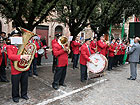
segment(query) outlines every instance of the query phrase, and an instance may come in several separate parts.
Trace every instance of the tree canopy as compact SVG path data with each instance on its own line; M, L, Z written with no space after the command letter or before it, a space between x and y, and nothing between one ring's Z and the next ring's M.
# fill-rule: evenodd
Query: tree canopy
M54 8L56 4L59 0L0 0L0 12L2 15L2 16L7 18L8 19L12 20L16 26L20 26L24 28L28 29L32 31L35 27L45 19L46 19L46 16L48 16L51 10Z
M65 23L69 26L69 30L70 30L72 37L73 35L75 39L75 36L77 36L79 32L83 30L83 29L89 25L89 21L88 20L92 12L96 6L100 1L101 0L61 0L56 7L56 9L58 13L58 18L57 20L61 22Z
M130 9L132 10L129 9L132 8L132 4L130 3L133 3L128 0L111 0L113 1L107 0L102 0L99 5L95 8L89 20L90 21L90 25L92 29L99 37L104 34L108 33L108 30L111 24L112 25L119 24L123 22L123 19L124 17L126 21L129 16L132 16L133 12L132 11L134 10Z

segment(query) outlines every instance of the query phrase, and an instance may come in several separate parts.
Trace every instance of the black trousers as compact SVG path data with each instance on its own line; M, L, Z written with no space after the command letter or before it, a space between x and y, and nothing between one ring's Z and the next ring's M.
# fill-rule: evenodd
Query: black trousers
M5 66L6 68L5 63L3 60L2 63L0 67L0 81L6 81L7 80Z
M32 75L32 70L33 72L33 74L37 74L37 58L34 57L34 58L31 64L30 69L28 72L29 72L29 75Z
M87 80L87 66L85 65L80 64L81 77L81 81Z
M64 81L66 76L66 72L67 66L63 66L65 67L56 67L56 70L55 71L53 85L65 84L64 83Z
M41 54L38 54L37 63L37 65L41 65L41 56L42 58Z
M13 99L18 98L20 97L19 90L19 84L21 88L21 97L27 96L28 82L28 71L25 71L19 74L15 75L13 75L11 76L12 88L12 97Z
M124 55L120 55L120 60L119 61L122 66L123 62Z
M113 64L114 62L113 66L117 66L119 62L120 57L119 59L120 55L115 55L114 58L114 60Z
M79 58L79 54L75 54L73 55L74 57L73 64L73 68L76 68L78 63Z
M53 59L52 70L53 74L54 73L56 68L57 63L57 59L53 54Z
M108 61L109 59L108 64L108 70L111 70L113 66L114 57L108 57Z

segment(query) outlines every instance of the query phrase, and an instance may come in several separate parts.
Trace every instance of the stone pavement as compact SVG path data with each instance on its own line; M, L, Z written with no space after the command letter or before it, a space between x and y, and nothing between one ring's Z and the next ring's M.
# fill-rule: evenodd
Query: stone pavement
M93 79L88 81L88 83L81 83L80 80L80 70L78 69L74 70L73 71L71 62L69 60L69 65L67 71L67 75L65 83L67 84L67 87L62 87L61 86L59 90L54 90L51 86L51 85L53 78L53 74L51 71L51 65L52 61L50 56L48 61L43 60L42 63L43 65L37 68L39 76L37 77L29 77L29 86L28 95L30 99L26 101L22 99L19 100L21 101L17 104L13 103L11 97L11 83L4 83L0 82L0 105L47 105L45 104L52 105L140 105L140 73L139 71L138 77L136 81L131 81L127 80L127 77L129 77L129 65L124 65L121 67L119 67L114 70L110 71L106 71L104 76L100 78ZM10 81L10 70L7 70L8 78ZM139 65L138 72L140 68L140 66Z

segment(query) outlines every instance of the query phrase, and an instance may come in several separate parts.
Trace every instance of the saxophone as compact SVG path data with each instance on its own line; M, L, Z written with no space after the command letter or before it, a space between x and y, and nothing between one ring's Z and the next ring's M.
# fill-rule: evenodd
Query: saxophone
M14 68L19 71L24 71L28 70L31 64L35 54L36 50L36 45L33 43L29 43L29 41L32 37L36 35L36 34L29 31L23 28L19 28L22 33L22 36L23 44L18 46L18 50L17 55L25 55L23 54L27 55L31 55L30 60L26 61L28 60L22 59L20 61L16 61L12 62L14 63Z

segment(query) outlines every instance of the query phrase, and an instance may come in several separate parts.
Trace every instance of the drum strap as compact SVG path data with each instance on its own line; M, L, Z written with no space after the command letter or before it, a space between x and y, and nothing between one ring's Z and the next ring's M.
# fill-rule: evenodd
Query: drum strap
M91 56L91 54L90 47L88 45L88 49Z

